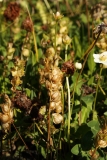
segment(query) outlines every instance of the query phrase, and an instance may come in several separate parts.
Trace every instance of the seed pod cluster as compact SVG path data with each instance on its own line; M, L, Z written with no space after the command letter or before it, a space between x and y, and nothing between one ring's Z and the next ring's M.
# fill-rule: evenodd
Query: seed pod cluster
M53 62L55 62L54 59L54 54L52 55L51 53L51 57L50 59L50 55L45 58L44 68L40 70L39 69L40 75L40 83L42 84L44 83L48 91L48 95L50 100L49 101L49 108L52 114L52 118L54 123L56 124L60 124L62 122L63 118L61 114L62 112L62 106L61 97L61 93L60 89L61 90L63 74L59 67ZM49 49L48 50L49 52Z
M11 107L11 101L8 96L9 95L5 94L3 96L5 103L4 103L0 105L1 107L2 113L0 113L0 120L2 128L3 131L6 132L10 129L10 125L12 121L13 117L13 109Z
M103 148L107 147L107 129L101 129L98 133L96 137L96 146L102 148Z

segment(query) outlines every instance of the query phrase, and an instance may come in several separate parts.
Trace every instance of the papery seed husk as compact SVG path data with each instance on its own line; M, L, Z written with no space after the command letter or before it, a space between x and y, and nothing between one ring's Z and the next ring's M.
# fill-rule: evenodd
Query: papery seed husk
M10 129L10 125L7 121L7 123L3 123L1 124L2 128L5 132Z
M57 84L53 83L51 83L51 89L54 90L59 90L61 87L62 85L59 81Z
M61 79L59 75L56 75L51 78L51 79L53 83L57 83L57 82L61 81Z
M54 110L56 106L56 103L54 102L50 102L49 106L51 110Z
M59 106L56 106L55 111L57 113L61 113L62 112L62 108L59 104Z
M13 117L13 110L11 109L9 113L9 116L11 120Z
M63 118L61 114L57 113L53 113L52 115L53 119L53 123L58 124L60 124L63 120Z
M47 79L45 83L47 89L50 89L51 88L51 84Z
M107 142L103 140L99 140L98 142L98 146L101 148L103 148L107 147Z
M52 99L53 99L61 95L60 91L55 91L50 94L50 95Z
M9 112L10 108L8 105L9 104L3 104L2 107L2 111L5 115L6 114Z
M0 119L2 123L6 123L6 122L10 121L10 119L9 115L5 114L2 114L1 117L1 119Z

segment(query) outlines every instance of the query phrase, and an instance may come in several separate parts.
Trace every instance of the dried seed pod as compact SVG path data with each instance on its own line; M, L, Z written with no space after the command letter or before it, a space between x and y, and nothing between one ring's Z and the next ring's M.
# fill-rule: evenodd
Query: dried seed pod
M9 115L5 114L2 114L0 118L1 122L2 123L6 123L10 121L10 119Z
M56 84L52 83L51 84L51 88L54 92L54 90L59 90L60 89L62 85L60 81Z
M2 108L2 112L5 114L9 113L10 109L10 107L6 104L4 104L0 107Z
M49 91L49 96L51 96L52 101L58 102L61 98L61 94L60 91L55 91L50 93Z
M56 83L60 81L60 75L54 75L56 76L52 76L51 81L54 83Z
M3 123L1 124L2 128L2 131L3 129L6 133L10 128L10 125L7 121L7 123Z
M50 89L51 88L51 84L47 79L45 83L47 89Z
M57 113L61 113L62 112L62 108L63 107L59 106L58 107L57 106L55 110L56 112Z
M8 105L9 108L11 105L11 101L7 94L4 94L4 99L5 101Z
M51 47L47 49L45 55L48 59L53 59L53 57L55 54L55 49L52 47Z
M9 113L10 121L13 117L13 110L11 108Z
M60 124L63 120L63 118L61 114L57 113L53 113L52 115L53 119L53 123L58 124Z
M98 142L98 146L101 148L103 148L107 147L107 142L103 140L99 140Z
M51 101L49 105L50 109L50 110L54 110L56 106L56 103L52 101L52 103Z

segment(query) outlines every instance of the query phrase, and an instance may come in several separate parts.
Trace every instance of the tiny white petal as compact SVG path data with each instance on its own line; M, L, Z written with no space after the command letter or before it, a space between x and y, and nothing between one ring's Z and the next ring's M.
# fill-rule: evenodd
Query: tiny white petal
M106 65L107 65L107 51L104 52L100 54L93 54L95 64L96 63L100 63Z
M93 56L96 60L97 59L100 57L100 54L93 54Z

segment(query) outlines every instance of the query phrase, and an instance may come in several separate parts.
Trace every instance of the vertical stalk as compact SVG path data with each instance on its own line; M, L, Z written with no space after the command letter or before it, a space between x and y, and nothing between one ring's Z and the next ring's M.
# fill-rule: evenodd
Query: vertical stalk
M103 67L101 65L99 76L96 88L96 92L94 100L93 109L93 120L94 118L95 109L97 97L99 84L100 84L100 79Z
M68 141L70 141L70 119L71 115L70 108L70 90L69 83L69 79L70 78L66 77L67 88L68 92Z
M48 160L48 152L50 144L50 107L49 105L48 112L47 122L48 124L47 129L48 133L47 140L47 160Z
M67 76L66 78L67 89L68 95L68 142L70 142L70 119L71 115L70 106L70 91L69 82L69 78ZM68 45L66 45L65 50L65 61L67 61L67 53Z
M32 30L33 28L32 32L34 41L34 45L36 54L36 61L38 62L39 61L38 57L38 53L37 44L36 37L34 29L34 26L32 26ZM30 19L32 23L33 25L33 23L29 10L27 6L26 7L27 11Z

